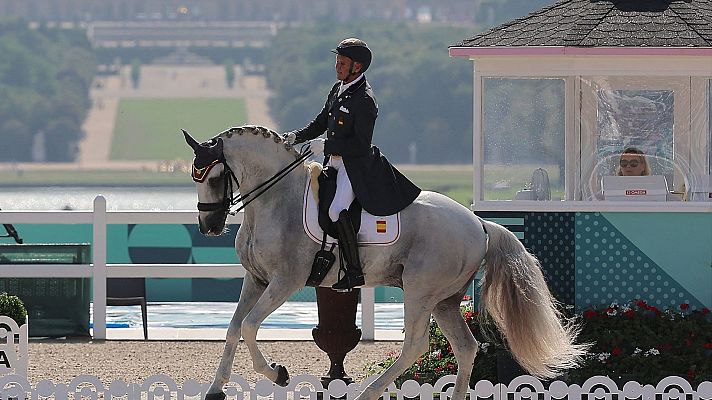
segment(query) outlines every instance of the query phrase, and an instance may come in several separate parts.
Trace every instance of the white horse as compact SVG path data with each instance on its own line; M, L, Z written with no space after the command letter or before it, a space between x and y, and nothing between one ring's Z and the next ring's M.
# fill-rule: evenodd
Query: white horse
M431 313L450 343L458 363L458 371L452 399L460 400L465 398L478 345L460 313L460 303L470 282L481 266L485 270L481 293L482 310L490 315L505 338L514 357L530 374L543 378L555 377L563 370L578 365L587 349L586 345L574 343L578 328L562 318L544 280L538 261L525 249L516 236L500 225L480 219L465 207L441 194L423 191L415 201L401 212L402 232L397 242L387 247L360 247L366 287L391 286L403 288L405 334L402 351L397 361L360 394L359 400L374 400L429 347L428 328ZM247 272L237 307L228 329L224 351L215 378L206 395L207 400L224 400L223 387L229 378L237 344L241 335L251 355L254 369L279 385L285 386L289 380L286 367L266 361L255 340L262 322L294 293L305 286L318 245L307 236L302 225L303 192L309 175L305 169L298 168L259 196L241 200L248 204L244 209L244 221L237 232L236 249ZM277 134L263 127L245 126L229 129L201 145L184 130L186 140L196 153L193 175L198 190L200 232L207 235L221 235L224 230L233 185L244 195L254 189L265 189L265 182L301 156ZM321 284L330 286L337 281L338 265L334 265Z

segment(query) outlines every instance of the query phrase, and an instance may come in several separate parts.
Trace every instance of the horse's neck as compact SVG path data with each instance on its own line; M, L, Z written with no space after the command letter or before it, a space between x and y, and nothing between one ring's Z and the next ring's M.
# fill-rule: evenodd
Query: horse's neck
M305 170L301 165L297 165L294 169L265 191L266 185L257 190L256 193L263 193L253 199L245 209L245 219L248 223L253 222L261 218L278 218L287 211L294 212L299 211L307 174ZM269 180L295 160L293 156L284 149L276 149L282 152L272 154L268 151L264 152L254 152L238 155L233 151L228 162L234 165L240 165L238 176L240 187L240 194L244 195Z

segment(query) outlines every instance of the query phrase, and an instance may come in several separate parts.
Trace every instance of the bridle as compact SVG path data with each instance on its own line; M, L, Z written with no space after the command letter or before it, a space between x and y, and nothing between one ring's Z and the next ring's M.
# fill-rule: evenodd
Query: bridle
M235 196L235 191L239 192L240 184L232 169L229 166L222 152L219 157L203 168L197 168L193 162L191 175L194 181L200 183L204 182L209 172L216 165L223 164L223 171L221 175L225 181L223 188L223 200L219 202L213 202L209 203L201 202L196 203L199 211L221 211L230 215L235 215L277 183L314 153L306 146L299 152L299 156L292 162L281 170L265 181L258 185L247 193ZM231 208L241 202L243 204L231 212ZM235 184L233 187L233 180Z

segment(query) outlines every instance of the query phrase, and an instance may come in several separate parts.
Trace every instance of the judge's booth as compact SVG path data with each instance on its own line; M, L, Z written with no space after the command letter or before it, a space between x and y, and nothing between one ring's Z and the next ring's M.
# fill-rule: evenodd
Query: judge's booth
M548 280L558 298L578 308L643 299L660 308L676 308L687 302L693 309L712 308L712 125L712 66L707 57L577 56L529 56L469 56L474 62L474 188L472 210L481 217L506 225L540 258ZM621 165L621 153L632 148L642 153L634 157L645 167L636 176L627 176Z

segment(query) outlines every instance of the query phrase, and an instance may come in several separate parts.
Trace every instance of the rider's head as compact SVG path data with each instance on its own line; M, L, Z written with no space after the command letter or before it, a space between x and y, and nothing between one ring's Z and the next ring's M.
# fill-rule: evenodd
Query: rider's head
M336 54L336 69L337 79L345 83L351 82L362 73L366 71L370 65L372 58L372 53L365 42L356 38L349 38L343 40L332 52Z

